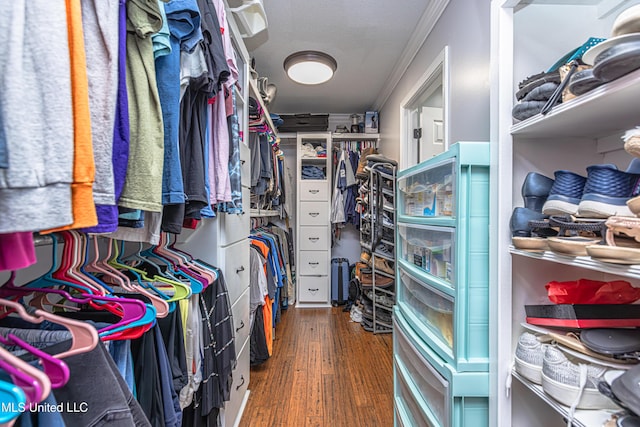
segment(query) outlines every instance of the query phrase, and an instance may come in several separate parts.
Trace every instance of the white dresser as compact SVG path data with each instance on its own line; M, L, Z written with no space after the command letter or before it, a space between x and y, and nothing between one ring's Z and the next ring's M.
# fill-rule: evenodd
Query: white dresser
M298 173L297 190L297 228L296 232L297 298L297 307L309 307L330 306L331 280L331 226L330 222L332 169L331 136L329 132L316 133L297 133L297 169Z

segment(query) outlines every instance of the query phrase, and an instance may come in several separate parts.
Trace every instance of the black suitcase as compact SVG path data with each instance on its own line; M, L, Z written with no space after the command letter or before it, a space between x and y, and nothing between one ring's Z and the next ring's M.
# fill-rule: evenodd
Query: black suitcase
M284 123L278 127L278 132L303 132L326 131L328 130L328 121L329 115L325 114L316 114L302 113L304 114L280 115L280 116Z
M349 287L350 277L349 260L345 258L333 258L331 262L331 296L332 304L341 305L347 303L349 296Z

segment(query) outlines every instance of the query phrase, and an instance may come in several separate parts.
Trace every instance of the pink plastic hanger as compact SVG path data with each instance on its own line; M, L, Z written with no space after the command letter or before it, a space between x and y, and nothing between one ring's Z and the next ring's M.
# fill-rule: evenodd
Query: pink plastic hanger
M63 386L68 382L70 374L69 369L66 363L34 347L12 334L8 334L6 338L1 336L0 337L0 343L7 346L15 345L38 357L39 361L43 368L44 372L50 380L51 384L51 387L55 389Z
M99 342L98 334L94 327L86 323L72 319L65 318L40 310L36 309L34 316L28 314L23 306L16 302L0 298L0 306L8 307L17 313L21 318L30 322L38 324L45 320L61 325L68 329L71 333L72 344L70 349L64 352L54 355L57 359L63 359L67 357L84 353L93 350Z
M111 255L111 245L108 245L108 253L106 259L102 262L98 263L100 258L99 249L97 238L94 238L94 247L95 257L92 262L86 266L86 270L104 274L114 279L120 287L130 292L140 293L150 299L151 303L156 309L158 318L165 318L169 312L169 306L167 302L156 295L138 285L131 283L128 277L109 265L106 261Z
M33 403L37 403L42 401L48 396L51 391L51 383L47 375L35 367L15 356L5 349L0 346L0 368L9 374L14 384L21 388L24 392L27 400L26 404L29 405Z

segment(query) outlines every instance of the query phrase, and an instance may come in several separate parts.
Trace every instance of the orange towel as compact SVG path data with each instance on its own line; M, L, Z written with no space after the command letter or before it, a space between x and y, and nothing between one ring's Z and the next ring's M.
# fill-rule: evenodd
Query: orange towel
M93 196L93 184L95 177L95 166L93 152L89 103L88 82L80 0L66 0L71 67L71 76L74 128L74 158L72 192L72 201L73 223L67 226L42 232L47 233L63 230L90 227L97 225L98 221Z

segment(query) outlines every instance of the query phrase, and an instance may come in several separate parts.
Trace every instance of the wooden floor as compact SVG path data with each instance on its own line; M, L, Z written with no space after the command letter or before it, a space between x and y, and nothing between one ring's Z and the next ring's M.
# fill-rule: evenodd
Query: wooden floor
M277 327L272 357L262 365L251 369L249 400L239 427L304 426L392 427L393 423L392 335L367 333L358 323L350 322L349 314L340 308L322 309L296 309L292 307L283 313L282 320Z

